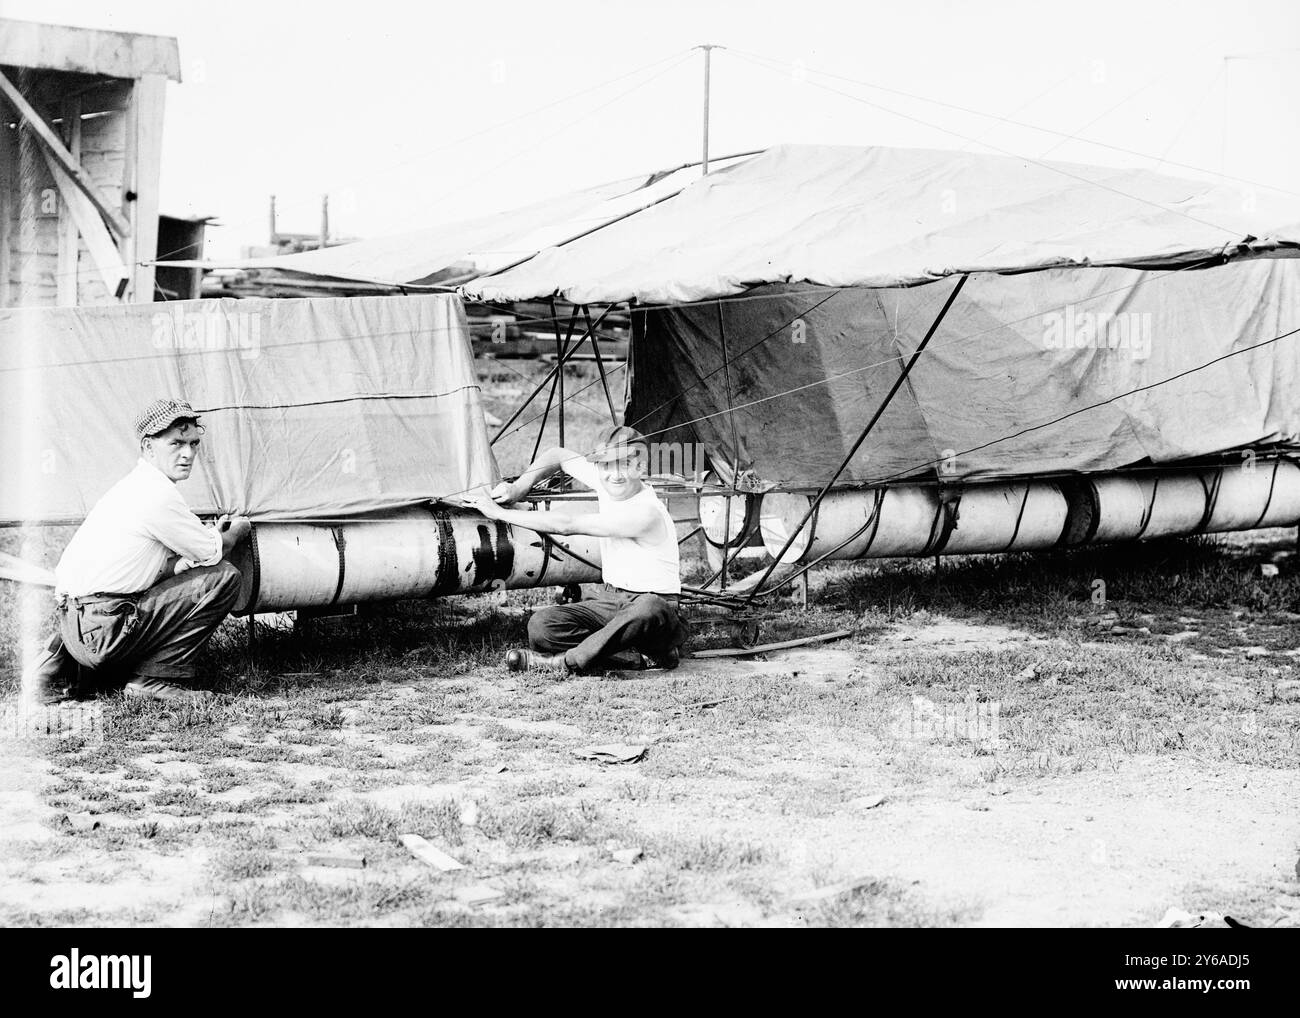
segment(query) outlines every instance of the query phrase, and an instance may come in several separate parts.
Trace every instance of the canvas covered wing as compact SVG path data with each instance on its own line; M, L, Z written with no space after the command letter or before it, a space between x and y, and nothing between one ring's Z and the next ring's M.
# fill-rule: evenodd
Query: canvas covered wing
M295 300L231 300L0 311L0 521L81 519L104 491L133 467L138 454L131 421L141 408L158 396L185 398L201 413L206 432L195 472L180 488L195 511L240 513L259 519L308 519L376 512L459 492L498 477L480 405L463 305L454 295Z
M1028 270L1058 266L1129 264L1168 267L1300 245L1300 202L1271 192L1245 195L1239 186L1183 179L1150 172L948 151L873 147L783 145L699 179L673 198L564 246L553 247L515 268L466 283L462 291L476 299L507 301L559 295L582 304L636 300L644 304L678 303L737 294L754 285L792 282L879 287L914 285L959 272Z
M867 483L926 475L962 479L1068 471L1104 471L1145 462L1164 463L1251 445L1293 441L1300 426L1300 259L1255 259L1199 270L1057 269L1012 276L981 274L969 278L907 380L842 477L840 483ZM922 286L878 289L794 285L761 287L733 300L639 313L629 422L664 444L699 442L728 481L734 466L762 486L820 487L851 448L957 284L951 279Z

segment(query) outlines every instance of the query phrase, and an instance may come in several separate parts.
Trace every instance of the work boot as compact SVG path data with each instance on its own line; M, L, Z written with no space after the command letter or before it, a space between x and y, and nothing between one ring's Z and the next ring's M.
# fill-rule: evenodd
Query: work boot
M32 660L25 670L21 682L24 698L33 705L48 706L78 699L77 666L67 653L60 637L56 635L47 642Z
M24 684L23 689L24 698L31 704L37 706L52 706L67 702L74 702L77 698L75 685L70 685L61 677L42 674L32 675Z
M508 669L512 671L534 671L555 673L559 675L567 675L570 670L563 654L547 655L529 649L520 648L507 651L505 662Z
M142 676L129 681L124 688L124 694L133 697L153 699L171 703L197 705L211 702L216 697L210 691L182 686L160 678Z

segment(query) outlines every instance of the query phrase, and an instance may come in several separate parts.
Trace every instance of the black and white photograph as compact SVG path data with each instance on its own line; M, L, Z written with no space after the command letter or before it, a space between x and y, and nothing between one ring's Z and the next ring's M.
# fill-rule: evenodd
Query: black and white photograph
M895 4L838 0L491 3L0 0L0 925L14 932L400 928L1099 929L1142 935L1096 974L1113 999L1171 992L1240 1007L1276 976L1233 932L1197 953L1167 929L1300 928L1300 7L1289 0ZM163 958L72 939L40 956L40 986L147 998Z

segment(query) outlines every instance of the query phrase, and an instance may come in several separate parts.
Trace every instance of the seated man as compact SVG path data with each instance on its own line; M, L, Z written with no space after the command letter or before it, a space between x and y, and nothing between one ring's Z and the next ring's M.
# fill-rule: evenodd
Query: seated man
M189 403L162 398L149 405L134 423L142 454L135 468L98 500L66 548L55 570L60 629L33 666L32 693L39 702L54 703L74 697L79 690L69 687L79 664L94 682L109 673L126 677L125 693L155 699L193 701L205 697L193 678L196 654L233 607L240 589L240 573L225 558L251 530L248 519L223 517L215 528L205 526L186 504L175 483L190 477L203 429Z
M514 482L502 482L488 498L474 503L486 516L542 533L562 535L579 534L599 537L605 588L597 597L576 603L542 608L533 614L528 625L530 648L509 651L506 664L513 670L540 669L566 674L606 668L676 667L687 632L676 608L680 592L679 553L675 528L668 510L641 477L646 454L645 439L632 428L617 427L589 458L559 447L544 453ZM558 511L525 511L505 509L498 505L519 500L540 480L560 469L597 492L599 511L593 514L570 514Z

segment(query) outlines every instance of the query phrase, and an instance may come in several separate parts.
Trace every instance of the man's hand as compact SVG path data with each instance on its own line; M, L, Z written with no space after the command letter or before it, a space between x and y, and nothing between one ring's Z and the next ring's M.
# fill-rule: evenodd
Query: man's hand
M507 504L519 501L527 494L528 488L521 486L517 479L515 482L503 481L493 488L490 494L490 499L499 504Z
M226 557L237 545L251 534L251 523L246 517L223 515L217 520L216 529L221 536L222 544L222 556Z
M494 499L499 486L493 492L491 496L478 491L465 494L460 500L465 507L478 512L490 519L501 519L502 508Z

